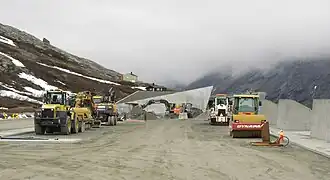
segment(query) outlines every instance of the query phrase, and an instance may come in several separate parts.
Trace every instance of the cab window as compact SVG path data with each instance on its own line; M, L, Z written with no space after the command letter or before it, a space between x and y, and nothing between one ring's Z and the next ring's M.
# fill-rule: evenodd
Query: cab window
M94 103L96 104L101 103L101 98L97 98L93 99Z
M221 104L226 105L227 105L226 99L222 99L221 98L217 99L217 105Z
M256 106L255 102L256 102L254 98L238 98L237 101L238 112L255 112L256 110Z

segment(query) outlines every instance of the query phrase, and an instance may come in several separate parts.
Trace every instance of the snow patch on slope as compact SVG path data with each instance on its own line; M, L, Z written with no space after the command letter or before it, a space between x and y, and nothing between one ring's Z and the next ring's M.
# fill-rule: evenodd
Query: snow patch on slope
M58 80L55 81L65 86L66 84Z
M96 81L103 83L117 85L119 86L120 84L113 82L105 80L100 79L87 76L74 72L71 71L67 69L61 68L56 66L52 66L45 64L37 62L37 64L47 67L59 70L63 72L64 72L78 76L83 77L87 79L93 80Z
M8 97L14 99L16 99L22 101L26 101L39 104L44 104L41 102L36 100L23 95L21 95L15 92L11 91L4 90L0 90L0 96L3 97Z
M146 87L130 87L133 89L137 89L141 90L146 91Z
M37 97L42 97L43 96L45 92L41 90L37 90L33 88L29 87L24 87L24 89L32 94L32 96Z
M0 81L0 86L1 86L6 89L14 92L17 93L26 95L33 96L33 94L26 92L19 91L10 86L6 84L4 84L1 82Z
M2 36L0 36L0 42L5 43L12 46L16 46L12 40Z
M57 87L55 86L50 85L45 81L32 75L24 73L23 71L22 73L18 74L19 77L23 79L25 79L41 87L45 90L47 91L48 90L57 89ZM30 91L32 89L31 87Z
M25 67L23 63L22 63L18 60L15 59L8 55L4 53L0 52L0 55L2 55L6 57L12 61L12 63L18 67Z

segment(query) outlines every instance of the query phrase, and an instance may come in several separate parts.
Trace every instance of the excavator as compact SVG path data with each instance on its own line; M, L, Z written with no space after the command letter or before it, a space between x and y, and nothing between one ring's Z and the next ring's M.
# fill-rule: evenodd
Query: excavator
M174 103L171 103L164 99L152 99L150 100L144 104L141 105L142 110L143 109L152 104L161 104L161 103L165 105L166 110L165 111L165 116L171 118L173 118L177 116L174 111L175 105Z
M261 138L262 125L267 122L265 115L259 113L259 109L262 104L258 93L249 92L244 94L236 94L231 97L229 103L232 107L231 112L232 110L232 118L229 124L229 134L234 138L244 137L247 138Z

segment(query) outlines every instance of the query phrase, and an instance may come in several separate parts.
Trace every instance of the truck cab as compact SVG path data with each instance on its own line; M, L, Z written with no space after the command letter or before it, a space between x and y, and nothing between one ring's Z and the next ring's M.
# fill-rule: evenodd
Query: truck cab
M231 118L230 114L229 101L229 97L225 94L216 94L214 101L213 107L211 108L210 115L210 124L212 125L217 124L221 124L228 125L229 122Z

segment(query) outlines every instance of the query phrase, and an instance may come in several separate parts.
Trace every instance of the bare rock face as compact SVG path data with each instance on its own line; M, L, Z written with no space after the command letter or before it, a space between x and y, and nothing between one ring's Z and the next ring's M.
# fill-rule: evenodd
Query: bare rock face
M35 96L32 91L42 91L46 89L41 87L44 83L65 90L75 92L91 90L101 94L105 91L112 87L116 93L116 100L120 99L136 91L133 87L140 86L148 86L148 83L129 83L121 81L117 78L123 75L120 73L106 68L90 60L76 56L51 45L49 40L45 38L41 40L28 33L7 25L0 24L0 37L2 37L0 43L0 105L7 108L25 106L34 106L37 104L26 100L29 98L40 101L41 99ZM24 73L32 76L43 81L39 81L35 83L29 80L19 77L19 73ZM14 93L17 93L22 96L18 99ZM18 62L23 64L24 66L17 65ZM12 42L5 42L7 38Z

